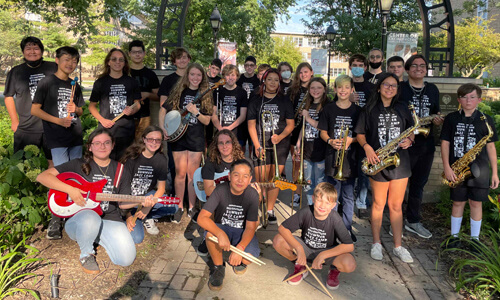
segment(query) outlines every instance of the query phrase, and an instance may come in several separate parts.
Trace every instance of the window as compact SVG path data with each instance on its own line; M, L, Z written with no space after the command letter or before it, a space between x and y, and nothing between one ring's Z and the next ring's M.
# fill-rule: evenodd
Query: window
M345 68L331 68L330 71L330 75L335 78L336 77L343 74L347 74L347 69Z
M477 13L477 17L487 20L488 18L488 0L483 0L478 2Z
M298 47L302 47L303 45L303 38L301 37L293 37L293 41Z

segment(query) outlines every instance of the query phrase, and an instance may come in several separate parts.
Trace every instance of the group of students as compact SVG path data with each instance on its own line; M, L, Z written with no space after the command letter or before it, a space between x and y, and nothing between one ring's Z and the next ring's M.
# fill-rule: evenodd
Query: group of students
M105 58L103 70L94 84L88 110L99 122L99 128L91 134L84 147L80 117L84 103L80 86L69 78L80 58L77 49L63 46L56 51L56 64L42 61L43 46L39 38L29 37L20 42L26 62L8 72L4 99L13 124L15 152L28 144L45 146L47 158L53 160L51 167L38 176L38 181L47 187L67 193L77 205L85 204L81 191L57 179L57 174L74 171L90 182L105 178L108 182L104 192L146 197L141 208L134 203L102 202L103 216L87 209L66 220L65 231L80 245L80 259L85 272L100 272L94 256L94 243L102 244L115 264L127 266L135 259L135 245L144 239L143 223L149 233L159 233L154 220L175 211L173 222L179 223L185 213L183 200L177 210L157 204L153 199L164 194L170 188L182 200L187 190L188 202L187 214L219 242L206 241L198 253L205 255L209 252L214 263L209 282L210 289L221 289L225 270L222 253L232 245L255 256L260 253L255 234L258 224L258 203L266 197L268 224L277 224L274 208L280 189L268 185L281 179L289 153L294 159L293 181L297 181L302 166L305 184L298 184L306 195L308 204L280 225L273 243L276 251L296 264L294 274L302 272L307 260L313 260L312 267L318 269L328 258L333 258L327 281L328 288L337 289L339 272L351 272L357 267L352 253L356 239L352 229L354 205L365 210L370 204L367 196L369 183L372 191L371 220L373 239L370 255L375 260L383 260L380 232L384 207L388 203L395 255L405 262L412 263L412 256L401 244L403 228L428 239L433 235L422 225L420 213L423 190L429 176L435 149L431 124L429 136L410 134L399 142L397 147L400 163L367 177L362 170L366 164L376 165L381 163L376 151L386 146L414 125L415 118L431 118L435 127L444 123L441 135L445 176L450 181L457 180L451 166L489 133L477 106L481 99L481 88L471 84L462 85L457 92L461 109L443 118L440 114L438 88L424 80L428 67L425 57L417 54L405 61L397 56L388 60L388 72L382 72L383 52L376 48L367 57L357 53L348 60L351 76L339 75L334 82L334 100L328 98L328 86L322 78L315 77L311 65L305 62L298 65L292 79L293 67L284 61L276 69L264 64L257 67L256 59L250 56L245 59L243 75L235 65L225 65L221 73L226 82L212 93L203 93L219 79L222 61L214 59L207 74L201 65L190 62L191 56L185 48L178 48L171 52L170 60L178 68L159 83L157 76L143 65L145 50L141 41L132 41L129 46L130 60L121 49L112 49ZM487 199L488 189L499 187L494 142L498 140L491 117L484 116L494 132L474 162L481 174L452 189L452 235L456 237L460 229L465 201L469 200L471 208L471 236L478 239L482 217L481 203ZM175 142L168 143L168 152L163 154L163 142L169 138L164 121L168 111L185 109L190 114L186 133ZM207 160L201 171L207 201L198 215L193 176L207 147ZM233 252L228 260L237 274L244 273L249 262ZM160 99L159 126L150 125L149 101ZM62 221L53 215L46 237L61 238ZM402 205L408 182L409 192L406 218L403 223ZM297 285L308 273L303 273L288 282ZM222 184L217 176L228 171L228 181ZM167 187L168 172L173 181L173 187ZM301 238L291 234L298 229L302 229ZM409 78L404 82L403 67ZM205 132L212 126L215 134ZM342 164L336 163L343 152ZM490 185L488 163L492 171ZM248 145L249 158L244 157Z

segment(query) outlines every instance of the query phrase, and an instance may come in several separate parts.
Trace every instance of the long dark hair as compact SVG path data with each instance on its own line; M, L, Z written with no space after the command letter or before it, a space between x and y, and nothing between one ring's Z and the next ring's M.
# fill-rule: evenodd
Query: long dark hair
M311 65L307 62L302 62L296 68L294 76L292 80L292 84L288 92L290 96L290 100L293 102L296 97L300 94L300 88L302 87L302 83L300 79L300 73L301 69L305 67L309 69L310 71L314 71Z
M262 97L264 95L265 91L265 81L269 74L273 73L278 75L280 83L282 80L281 75L278 71L278 70L274 68L270 68L263 74L260 87L259 88L259 95ZM282 94L282 90L281 89L280 84L278 85L277 94Z
M120 160L121 163L125 164L128 159L137 159L140 155L146 148L144 140L149 133L154 132L160 132L162 141L163 142L163 136L164 138L163 132L160 127L155 125L151 125L145 128L140 138L135 141L132 145L127 148L125 153ZM163 144L162 142L159 148L155 153L163 153Z
M104 77L110 74L110 68L109 64L108 64L111 58L111 55L116 51L120 52L123 56L124 60L124 66L121 72L125 75L130 75L130 68L129 64L128 59L123 50L116 48L112 48L108 53L105 58L101 74L97 77L100 78Z
M316 110L318 112L319 112L324 108L327 103L328 99L327 95L328 91L327 83L326 82L323 78L319 77L315 77L310 80L307 90L309 91L310 87L313 82L319 82L325 89L325 91ZM314 99L310 93L308 93L308 97L304 100L306 104L305 104L304 108L305 110L309 110L310 106L314 103Z
M93 139L97 136L102 134L106 134L110 137L113 144L115 143L115 139L112 134L111 131L106 128L99 128L95 130L89 135L87 142L85 146L85 149L83 157L84 162L81 167L84 174L89 175L91 170L90 162L93 160L93 154L90 150L91 144L93 143Z
M397 76L394 74L386 72L384 72L379 75L378 81L373 91L375 91L376 92L372 93L366 106L367 113L370 114L371 110L376 106L378 102L382 102L380 94L380 88L382 84L387 78L391 77L395 79L397 83L398 86L396 95L392 98L390 106L391 109L399 99L400 91L400 82Z
M217 132L213 139L213 140L208 149L209 157L212 162L219 164L222 162L222 157L218 147L219 136L226 135L230 137L232 142L232 152L233 162L244 158L245 156L237 139L233 132L227 129L222 130Z

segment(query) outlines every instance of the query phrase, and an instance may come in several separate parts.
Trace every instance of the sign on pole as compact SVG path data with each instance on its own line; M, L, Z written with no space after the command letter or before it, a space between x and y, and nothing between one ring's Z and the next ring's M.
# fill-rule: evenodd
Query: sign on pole
M417 51L418 34L416 33L389 32L387 36L387 59L393 56L399 56L403 58L405 62L410 57L414 54L417 54L418 50Z
M328 51L325 49L312 49L311 52L311 65L313 69L314 74L321 74L326 75L327 73L327 61Z
M218 48L219 58L222 62L223 63L223 67L228 64L231 64L236 65L237 43L235 42L219 42L218 44Z

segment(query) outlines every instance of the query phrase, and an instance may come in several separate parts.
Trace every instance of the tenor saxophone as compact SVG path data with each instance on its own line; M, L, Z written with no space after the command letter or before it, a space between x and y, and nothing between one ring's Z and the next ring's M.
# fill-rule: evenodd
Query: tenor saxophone
M476 159L477 155L481 152L483 148L488 142L493 135L493 131L486 118L483 113L481 117L482 120L484 120L488 130L488 135L484 136L479 142L462 157L460 158L451 165L451 168L458 179L454 182L447 180L444 171L442 174L442 183L452 188L455 188L471 175L471 171L469 165ZM465 144L468 141L464 141Z
M370 164L366 157L362 160L362 166L361 168L364 173L368 175L374 175L386 168L393 165L398 167L400 163L400 158L398 153L395 153L399 147L399 143L408 137L416 130L420 127L420 123L418 118L411 104L409 107L412 112L412 116L414 121L414 126L407 129L397 137L386 144L387 145L376 150L376 154L380 161L379 163L375 164Z
M349 129L348 125L344 125L344 121L343 121L341 126L340 133L340 138L342 142L341 144L341 148L336 152L336 156L335 165L338 169L338 170L337 174L333 177L334 179L342 181L346 180L347 179L343 177L343 172L342 172L346 148L346 144L349 131Z

